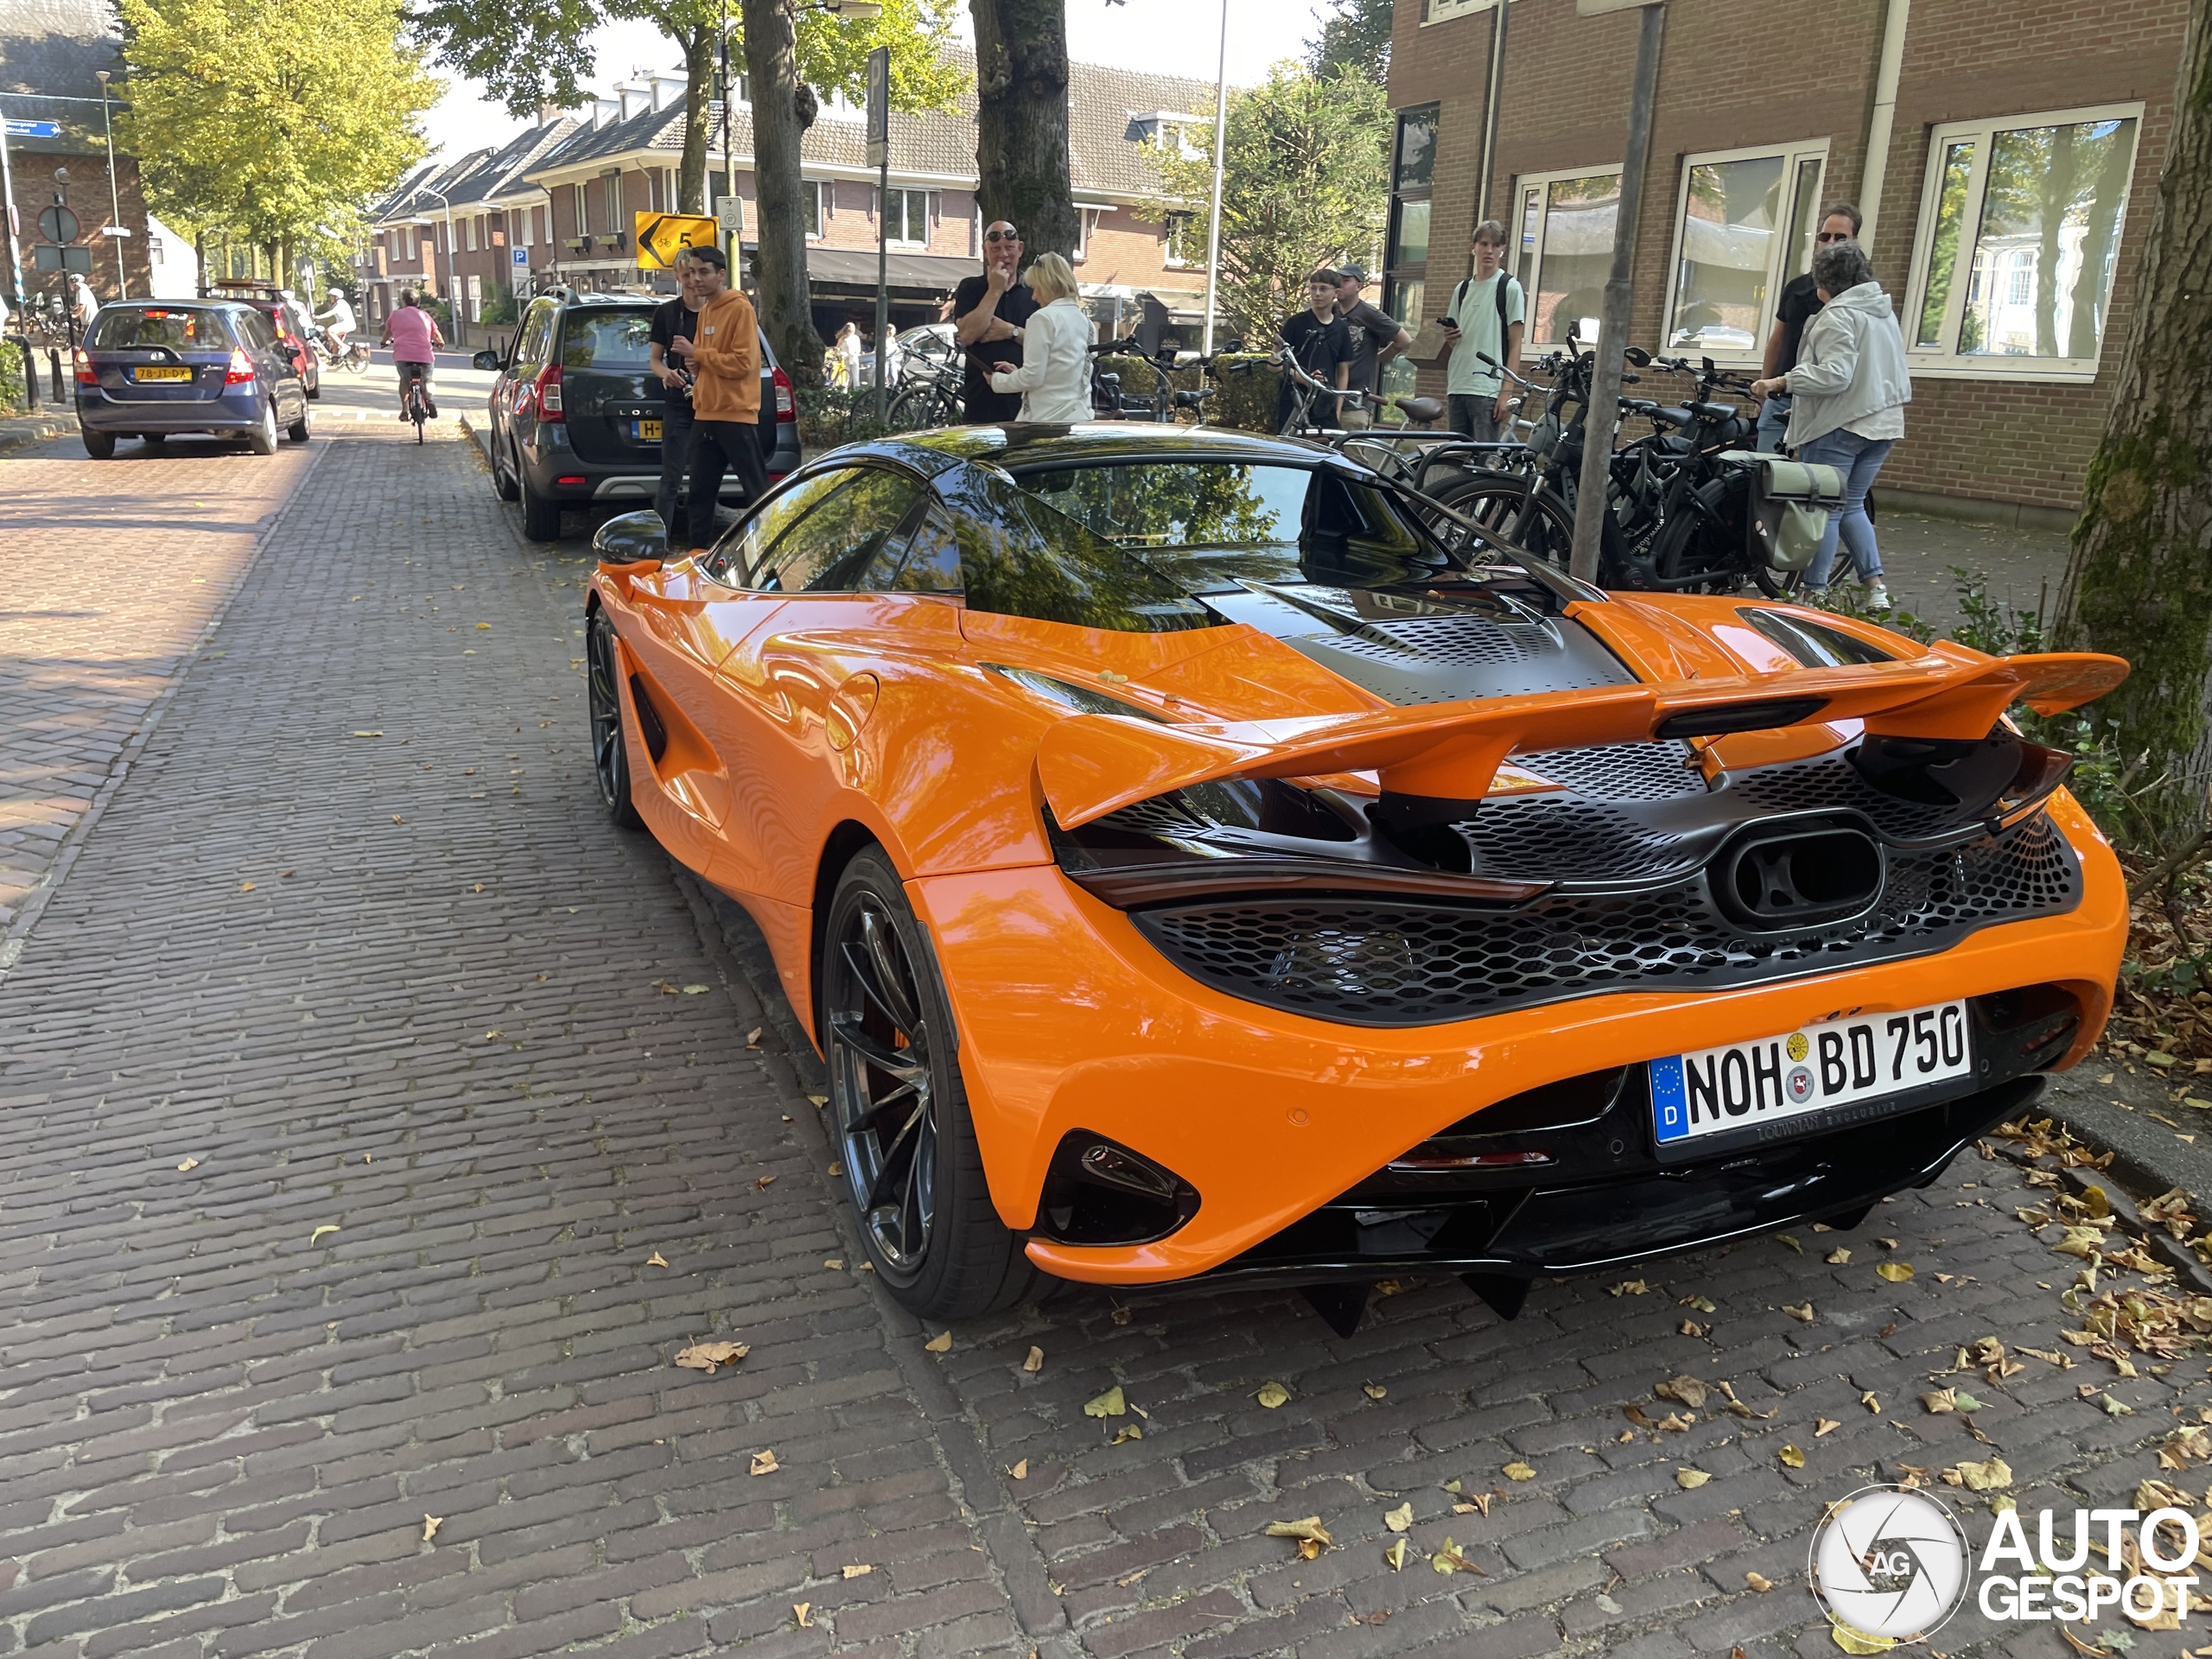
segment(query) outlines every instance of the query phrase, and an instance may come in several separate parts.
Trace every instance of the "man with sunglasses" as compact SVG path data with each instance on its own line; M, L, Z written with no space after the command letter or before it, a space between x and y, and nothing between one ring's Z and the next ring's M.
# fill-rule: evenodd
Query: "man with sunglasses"
M1780 296L1775 321L1764 350L1763 378L1779 378L1796 365L1804 327L1823 307L1809 270L1787 283ZM1791 395L1784 391L1767 397L1760 407L1757 425L1758 450L1773 454L1782 448L1792 405ZM1836 202L1825 208L1815 238L1815 250L1856 239L1863 219L1858 208L1849 202Z
M966 422L982 425L1018 421L1021 401L1020 394L994 391L988 377L993 372L1020 366L1023 330L1039 308L1032 290L1018 279L1022 244L1017 227L1004 220L995 220L984 230L984 273L963 280L956 289L951 308L957 341L966 351L963 396Z

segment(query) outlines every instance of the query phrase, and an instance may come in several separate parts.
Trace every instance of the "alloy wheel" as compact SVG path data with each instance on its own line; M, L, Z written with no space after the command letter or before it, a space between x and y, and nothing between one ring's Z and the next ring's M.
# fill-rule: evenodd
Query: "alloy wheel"
M849 909L831 946L828 1005L832 1081L843 1164L856 1207L883 1271L895 1282L909 1282L923 1270L937 1224L938 1133L929 1033L918 977L890 913L874 893L867 893Z
M628 790L613 630L603 612L596 612L589 623L588 643L588 695L594 776L603 805L616 810L627 803Z

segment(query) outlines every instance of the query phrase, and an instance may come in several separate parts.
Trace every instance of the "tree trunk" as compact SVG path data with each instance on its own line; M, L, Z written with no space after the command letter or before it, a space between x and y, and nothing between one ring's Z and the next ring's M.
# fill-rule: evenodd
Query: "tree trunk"
M795 46L795 19L789 0L742 0L745 47L752 92L751 111L756 197L754 229L758 245L754 264L760 321L785 372L798 387L818 387L822 383L824 346L812 323L807 275L804 215L801 191L801 140L817 105L811 92L798 80Z
M1005 219L1021 232L1028 257L1051 251L1072 258L1080 226L1071 197L1068 104L1069 70L1064 0L970 0L976 35L978 82L978 146L979 200L985 223Z
M678 197L681 212L701 215L709 211L705 186L712 122L709 104L715 66L715 41L704 22L700 22L677 41L683 48L687 79L685 136L678 170Z
M2107 431L2090 466L2062 596L2058 637L2066 646L2113 652L2133 660L2133 677L2089 711L2131 763L2142 756L2137 785L2167 777L2140 826L2163 840L2182 840L2204 818L2212 747L2207 741L2208 702L2212 702L2212 399L2203 366L2212 357L2212 0L2194 0L2177 78L2173 124L2137 279L2130 335L2113 391Z

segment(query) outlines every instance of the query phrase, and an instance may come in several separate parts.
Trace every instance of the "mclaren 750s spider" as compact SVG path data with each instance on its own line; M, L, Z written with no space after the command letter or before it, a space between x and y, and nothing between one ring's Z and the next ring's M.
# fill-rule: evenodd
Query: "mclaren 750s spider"
M1801 1221L1850 1228L1885 1195L1920 1184L2088 1050L2107 1018L2126 928L2124 885L2109 846L2063 785L2069 758L2024 736L2007 709L2055 715L2116 685L2127 665L2089 654L1999 658L1759 598L1609 594L1574 582L1329 448L1214 429L1103 426L956 429L837 449L792 474L708 550L667 550L650 513L607 525L587 603L594 773L603 803L757 919L792 1008L827 1062L841 1175L876 1271L915 1313L951 1319L1007 1306L1040 1274L1125 1287L1205 1277L1300 1284L1345 1329L1379 1278L1452 1273L1509 1318L1536 1277L1592 1271Z

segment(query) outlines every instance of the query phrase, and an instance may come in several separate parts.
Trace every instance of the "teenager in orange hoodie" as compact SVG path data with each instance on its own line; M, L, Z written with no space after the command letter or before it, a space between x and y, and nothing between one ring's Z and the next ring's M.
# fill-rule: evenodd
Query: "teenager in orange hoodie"
M703 246L690 249L696 295L704 302L696 317L694 337L673 340L669 349L688 360L696 376L687 518L688 540L701 547L714 541L715 509L726 471L734 471L749 502L759 499L768 486L759 430L761 361L757 318L744 293L728 285L727 258L717 247Z

